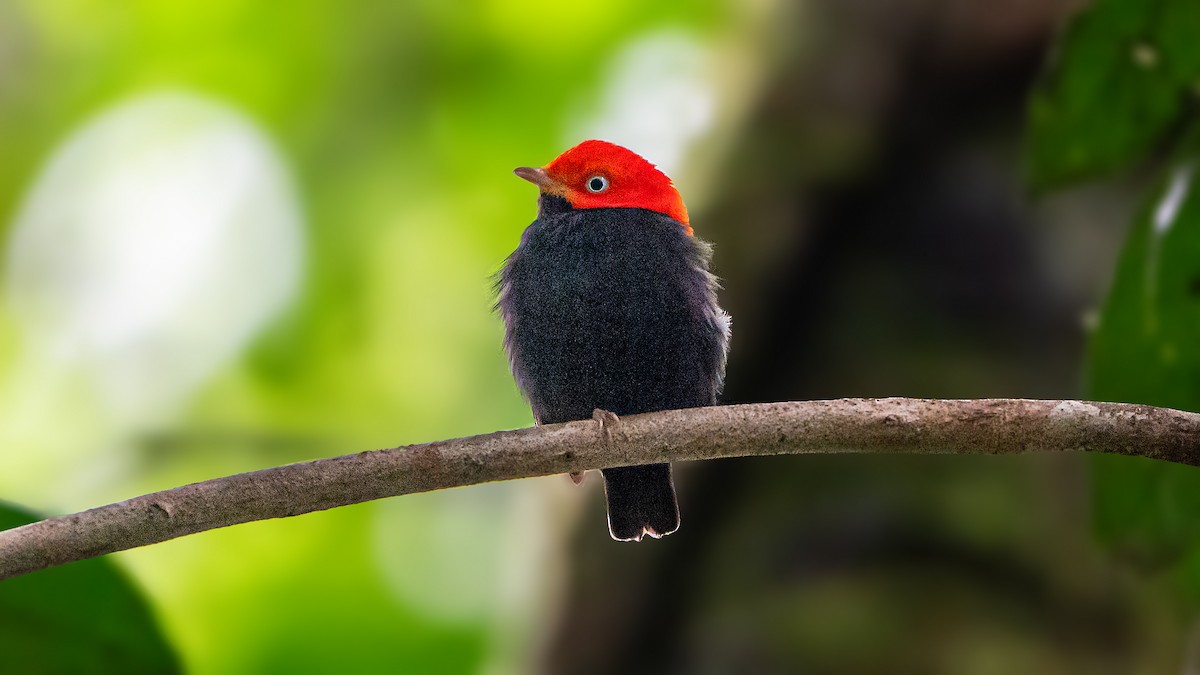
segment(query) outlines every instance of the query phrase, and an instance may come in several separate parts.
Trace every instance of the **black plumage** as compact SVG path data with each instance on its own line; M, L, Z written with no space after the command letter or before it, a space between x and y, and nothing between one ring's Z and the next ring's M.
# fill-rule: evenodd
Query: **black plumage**
M722 384L729 333L729 319L716 303L716 280L709 272L710 246L687 233L683 224L662 213L638 208L573 208L563 198L542 194L538 218L524 231L518 248L511 254L498 278L499 309L506 326L506 346L516 380L530 402L536 421L546 424L591 418L596 408L619 416L660 410L714 405ZM614 539L639 541L644 533L657 537L677 530L679 517L669 463L604 470L610 529Z

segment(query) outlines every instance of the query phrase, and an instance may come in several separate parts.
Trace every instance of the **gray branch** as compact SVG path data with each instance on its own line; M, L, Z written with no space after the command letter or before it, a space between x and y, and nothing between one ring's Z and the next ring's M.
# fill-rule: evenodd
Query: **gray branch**
M833 453L1000 454L1060 451L1133 455L1200 466L1200 414L1129 404L1009 399L979 400L932 400L888 398L739 405L660 412L626 417L600 433L594 421L573 422L361 453L277 467L200 482L0 532L0 580L63 564L239 523L297 515L387 497L488 482L645 463L759 455Z

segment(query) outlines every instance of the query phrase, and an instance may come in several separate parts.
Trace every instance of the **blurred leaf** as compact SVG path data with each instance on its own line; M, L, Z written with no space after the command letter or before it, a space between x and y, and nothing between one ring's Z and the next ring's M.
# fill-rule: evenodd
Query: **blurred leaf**
M1030 99L1030 147L1027 158L1029 178L1036 189L1045 189L1129 167L1142 159L1181 122L1200 91L1200 40L1200 4L1193 0L1098 0L1075 19L1060 43L1049 73Z
M1155 200L1140 218L1122 252L1110 294L1090 348L1088 395L1094 399L1134 402L1200 412L1200 185L1199 160L1193 159L1175 167ZM1093 458L1097 526L1101 537L1124 554L1146 564L1170 564L1200 546L1200 469L1135 458L1108 456Z
M180 673L178 660L166 642L139 590L106 559L91 559L0 582L0 671L30 675L106 673ZM0 531L35 521L39 517L0 502Z
M1172 564L1200 546L1200 469L1160 463L1150 459L1115 456L1099 456L1092 459L1093 486L1096 493L1096 522L1100 538L1112 546L1122 555L1146 567L1156 567Z

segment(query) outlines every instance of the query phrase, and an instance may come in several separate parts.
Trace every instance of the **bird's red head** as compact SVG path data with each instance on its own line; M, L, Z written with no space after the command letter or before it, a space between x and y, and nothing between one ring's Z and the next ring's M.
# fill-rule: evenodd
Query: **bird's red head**
M669 178L648 161L637 154L619 145L599 140L587 140L566 151L542 168L522 167L514 170L515 174L538 185L543 193L561 196L574 208L641 208L662 213L680 222L688 234L692 234L687 211L681 197Z

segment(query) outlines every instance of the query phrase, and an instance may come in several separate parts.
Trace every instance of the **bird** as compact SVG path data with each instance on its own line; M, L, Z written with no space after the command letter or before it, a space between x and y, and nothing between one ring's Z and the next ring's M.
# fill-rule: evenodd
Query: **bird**
M620 145L600 140L585 140L542 167L518 167L513 173L539 187L538 212L496 277L497 307L505 328L504 344L516 384L528 401L537 425L596 419L604 432L626 415L715 405L723 385L731 332L731 318L717 303L718 280L709 270L713 246L695 237L684 202L670 178L644 157ZM644 535L658 539L679 529L680 515L669 462L603 469L610 535L617 541L641 541Z

